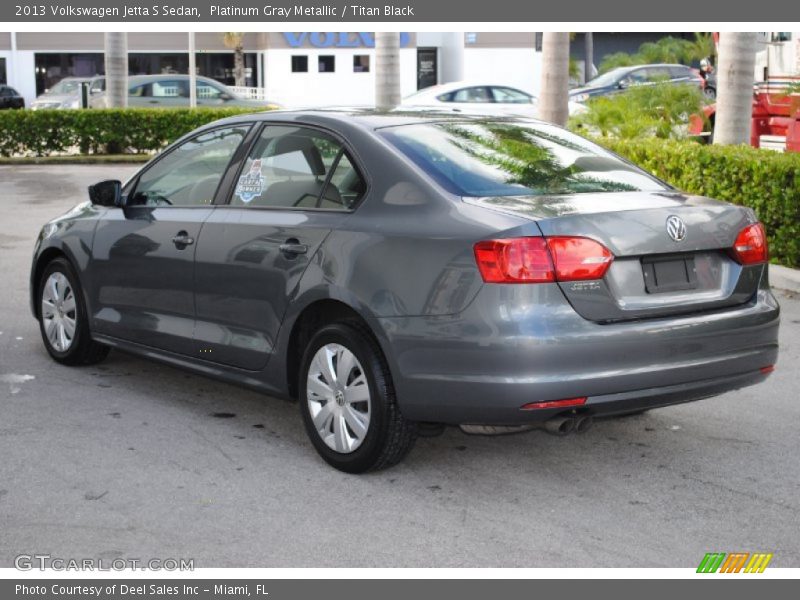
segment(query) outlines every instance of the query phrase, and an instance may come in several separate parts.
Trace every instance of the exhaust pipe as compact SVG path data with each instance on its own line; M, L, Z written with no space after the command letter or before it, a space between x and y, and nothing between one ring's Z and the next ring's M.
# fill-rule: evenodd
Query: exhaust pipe
M555 417L544 422L544 430L553 435L564 436L572 432L575 428L576 424L576 419L569 417Z
M593 416L582 416L576 418L575 421L574 431L578 434L584 433L592 427L593 423Z

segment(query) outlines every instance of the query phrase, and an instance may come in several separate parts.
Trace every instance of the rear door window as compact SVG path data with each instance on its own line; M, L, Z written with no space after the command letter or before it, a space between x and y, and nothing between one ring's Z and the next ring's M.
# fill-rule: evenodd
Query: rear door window
M277 125L265 127L252 149L236 184L231 202L233 206L267 207L297 209L350 210L359 201L365 190L364 180L342 144L332 136L324 132L305 127Z
M493 97L488 87L483 86L460 89L452 93L450 102L469 103L488 103L493 102Z

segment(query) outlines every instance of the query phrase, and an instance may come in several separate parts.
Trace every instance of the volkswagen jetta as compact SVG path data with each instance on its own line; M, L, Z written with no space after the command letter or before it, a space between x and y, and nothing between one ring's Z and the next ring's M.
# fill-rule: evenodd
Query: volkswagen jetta
M630 413L707 397L762 381L776 364L779 307L768 286L766 232L750 209L682 193L593 143L557 127L532 120L335 111L299 111L240 116L206 125L177 141L126 182L104 181L90 187L88 201L44 226L36 245L31 275L31 302L48 353L66 365L95 364L116 348L298 401L310 439L321 456L336 468L354 473L393 465L408 452L418 433L451 423L473 432L515 431L542 424L557 433L586 429L592 417Z

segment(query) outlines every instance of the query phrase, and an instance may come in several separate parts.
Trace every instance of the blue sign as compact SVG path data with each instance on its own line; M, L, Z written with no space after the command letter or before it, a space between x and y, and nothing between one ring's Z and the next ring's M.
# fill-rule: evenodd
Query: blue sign
M321 48L374 48L375 44L374 34L369 32L301 32L297 33L283 32L284 37L289 46L296 49L307 43L312 47ZM400 47L407 47L410 41L410 34L406 32L400 32Z

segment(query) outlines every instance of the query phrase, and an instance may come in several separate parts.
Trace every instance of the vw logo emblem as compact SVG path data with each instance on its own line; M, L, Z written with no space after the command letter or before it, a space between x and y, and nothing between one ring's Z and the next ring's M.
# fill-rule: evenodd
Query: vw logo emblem
M666 221L666 230L669 236L676 242L680 242L685 238L687 230L685 224L681 218L671 214Z

